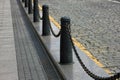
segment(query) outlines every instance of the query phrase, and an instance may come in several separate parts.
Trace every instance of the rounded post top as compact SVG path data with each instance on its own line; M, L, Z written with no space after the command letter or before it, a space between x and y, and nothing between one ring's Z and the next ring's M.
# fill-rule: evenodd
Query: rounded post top
M50 7L48 5L44 5L41 7L46 8L48 9Z
M63 26L67 26L66 27L70 25L70 18L65 16L63 17L61 17L61 27Z
M61 17L61 22L70 22L70 18L65 16L63 17Z

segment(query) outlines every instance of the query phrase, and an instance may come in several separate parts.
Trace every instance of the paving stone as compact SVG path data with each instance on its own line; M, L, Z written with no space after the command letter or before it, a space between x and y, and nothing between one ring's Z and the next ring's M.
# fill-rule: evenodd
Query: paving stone
M1 0L0 5L0 80L18 80L17 66L16 57L15 48L14 39L13 30L12 21L11 12L11 8L10 1L5 0Z

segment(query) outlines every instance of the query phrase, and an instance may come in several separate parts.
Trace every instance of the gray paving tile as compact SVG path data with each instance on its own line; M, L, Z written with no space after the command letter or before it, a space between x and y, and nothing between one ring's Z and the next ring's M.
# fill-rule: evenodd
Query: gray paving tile
M11 4L16 4L14 5L12 7L12 13L14 30L16 51L18 66L18 71L19 79L22 80L47 80L48 78L48 77L52 79L53 80L60 80L57 78L55 72L53 72L51 71L54 69L49 69L50 68L51 68L51 65L50 67L47 62L49 62L49 61L43 61L44 62L45 62L46 67L48 67L49 67L49 68L47 69L52 72L50 73L52 74L49 75L54 74L55 74L54 76L48 76L47 75L44 68L43 69L43 64L41 61L42 59L37 55L42 54L44 53L42 49L41 48L40 44L38 44L38 40L35 34L31 28L32 26L28 24L28 21L27 23L25 15L21 12L19 11L22 11L20 7L20 6L18 6L19 4L20 5L19 0L15 0L11 1ZM56 78L54 79L55 78L51 78L55 76ZM45 58L43 55L44 60L45 60ZM17 2L18 4L17 6ZM25 17L25 19L23 18ZM50 62L49 65L50 64L51 64ZM42 58L42 55L41 56Z
M5 0L1 0L0 13L0 80L18 80L17 70L16 55L15 50L14 37L13 32L12 19L11 14L10 1Z

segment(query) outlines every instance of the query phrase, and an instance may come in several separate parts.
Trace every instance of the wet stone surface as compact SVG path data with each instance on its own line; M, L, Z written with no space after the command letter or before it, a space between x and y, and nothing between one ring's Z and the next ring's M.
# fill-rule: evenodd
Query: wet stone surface
M74 37L81 43L101 62L114 73L120 71L120 4L118 3L113 2L109 0L39 0L39 2L41 5L46 4L50 6L50 15L55 18L56 21L61 22L59 21L62 16L67 16L71 18L71 22L72 36Z

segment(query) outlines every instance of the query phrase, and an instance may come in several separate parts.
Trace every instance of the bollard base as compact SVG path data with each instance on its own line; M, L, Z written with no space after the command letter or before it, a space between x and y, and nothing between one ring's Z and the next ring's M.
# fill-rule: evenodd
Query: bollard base
M71 65L75 63L73 62L69 63L65 63L59 62L60 65Z

